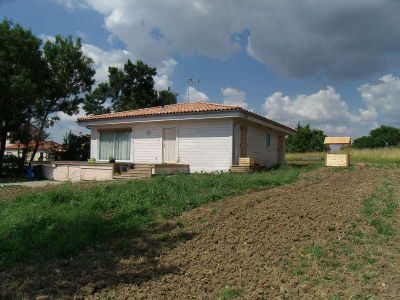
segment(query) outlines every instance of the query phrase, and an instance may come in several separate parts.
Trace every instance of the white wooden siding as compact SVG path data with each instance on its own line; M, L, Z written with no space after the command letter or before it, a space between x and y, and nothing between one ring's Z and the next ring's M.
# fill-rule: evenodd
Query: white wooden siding
M99 141L100 135L98 130L94 128L92 128L91 133L91 137L90 154L90 158L95 158L97 162L99 160L98 151L99 145Z
M219 120L211 120L184 122L180 123L179 128L179 159L181 163L186 163L190 165L190 171L195 172L224 171L228 171L232 164L232 131L233 121L230 119L221 119Z
M133 163L162 163L162 135L163 125L159 123L139 123L133 125Z
M177 147L176 151L177 155L177 162L189 164L191 172L228 171L232 163L232 119L222 119L218 120L202 120L175 122L140 123L133 126L133 161L136 163L162 163L162 136L163 128L177 127L177 137L176 141Z
M255 158L256 163L262 166L272 167L278 163L278 158L277 133L271 129L266 128L261 126L247 125L248 129L247 156ZM271 146L266 148L266 136L267 132L271 134Z

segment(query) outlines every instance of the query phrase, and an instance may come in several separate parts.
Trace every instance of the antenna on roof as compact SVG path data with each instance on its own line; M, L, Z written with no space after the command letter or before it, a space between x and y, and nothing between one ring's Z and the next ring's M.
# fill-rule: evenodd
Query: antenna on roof
M190 88L194 87L193 86L193 85L197 85L197 87L200 83L200 80L195 80L193 76L194 75L190 76L187 80L187 103L190 103Z

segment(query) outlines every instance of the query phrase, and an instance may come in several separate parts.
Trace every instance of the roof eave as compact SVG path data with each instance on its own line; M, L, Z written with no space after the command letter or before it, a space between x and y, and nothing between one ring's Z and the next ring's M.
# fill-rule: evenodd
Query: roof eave
M132 116L127 116L111 118L107 118L87 119L81 118L76 121L81 126L87 127L89 128L93 126L100 125L112 125L120 123L142 122L161 121L166 120L171 120L187 119L187 117L194 116L194 117L203 116L204 117L208 115L212 118L219 117L240 117L248 120L248 118L240 115L250 116L261 121L264 126L272 127L278 130L285 132L286 134L290 134L296 132L296 130L292 128L249 111L241 108L236 108L238 109L207 111L189 112L171 113L154 115Z

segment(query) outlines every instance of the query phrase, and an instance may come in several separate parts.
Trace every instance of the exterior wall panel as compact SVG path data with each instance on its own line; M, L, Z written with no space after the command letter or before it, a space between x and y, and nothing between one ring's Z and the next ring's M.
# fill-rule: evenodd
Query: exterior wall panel
M175 127L177 130L176 146L177 162L190 165L190 172L213 171L227 171L231 167L232 161L232 120L228 119L222 119L220 120L199 120L191 121L154 123L144 124L135 124L133 127L133 159L134 163L162 163L162 136L163 128L170 128Z
M214 120L194 121L181 123L179 130L179 158L181 163L186 163L190 165L190 171L195 172L224 171L228 171L232 164L232 143L233 121L230 119L222 119L220 120Z
M272 167L278 163L278 154L277 133L264 127L250 125L252 126L248 126L248 157L252 157L255 158L256 163L262 166ZM271 144L269 148L266 144L266 137L267 133L271 133Z

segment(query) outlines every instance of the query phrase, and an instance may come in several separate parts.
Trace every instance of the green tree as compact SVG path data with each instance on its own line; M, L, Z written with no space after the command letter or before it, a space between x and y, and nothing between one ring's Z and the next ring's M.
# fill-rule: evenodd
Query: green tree
M173 92L172 92L170 88L166 89L168 90L161 90L158 94L158 103L155 105L164 106L162 105L176 104L177 102L177 98L178 94Z
M2 168L5 148L8 133L19 129L26 120L32 104L41 92L41 83L44 76L44 72L45 68L40 49L41 40L35 37L30 30L23 29L19 24L14 25L10 20L5 19L0 24L0 177Z
M154 88L154 77L157 73L155 68L151 67L139 60L135 64L128 60L122 69L115 67L109 67L108 82L101 83L85 98L84 107L87 114L99 114L111 112L111 110L115 112L163 105L174 104L177 102L177 94L172 92L170 88L157 92ZM105 107L107 100L111 102L111 107Z
M112 106L114 111L123 111L154 106L153 103L157 96L156 92L154 89L154 81L153 76L157 75L156 69L151 67L139 60L134 65L129 59L122 70L116 67L109 67L109 84L112 97L111 96Z
M106 101L110 98L111 98L111 92L108 83L100 83L95 89L88 94L86 96L84 103L83 108L88 115L94 115L110 113L111 112L111 108L105 106Z
M81 42L79 38L74 41L71 36L63 37L57 35L54 41L48 40L43 47L43 57L46 64L47 74L43 94L35 103L34 114L38 131L34 139L36 143L32 153L30 163L32 162L38 148L39 142L43 137L44 130L49 127L53 126L58 119L56 113L61 111L71 116L79 111L79 104L83 102L83 95L91 90L92 85L94 82L93 77L95 72L93 68L93 60L83 54Z
M355 148L375 148L382 147L395 146L400 145L400 129L394 127L382 125L378 128L371 130L368 136L365 136L355 139L352 146Z
M310 128L310 125L301 126L299 122L295 133L289 135L286 141L287 145L287 152L302 152L317 151L321 151L326 150L326 146L324 144L324 140L326 136L322 130L314 129Z
M355 139L354 140L352 146L352 147L360 149L363 148L374 148L372 147L373 143L373 139L369 136L362 136L362 137Z
M79 135L75 134L70 131L70 132L65 135L63 143L63 151L61 155L61 160L71 160L86 161L90 156L90 135L86 134L79 133Z

